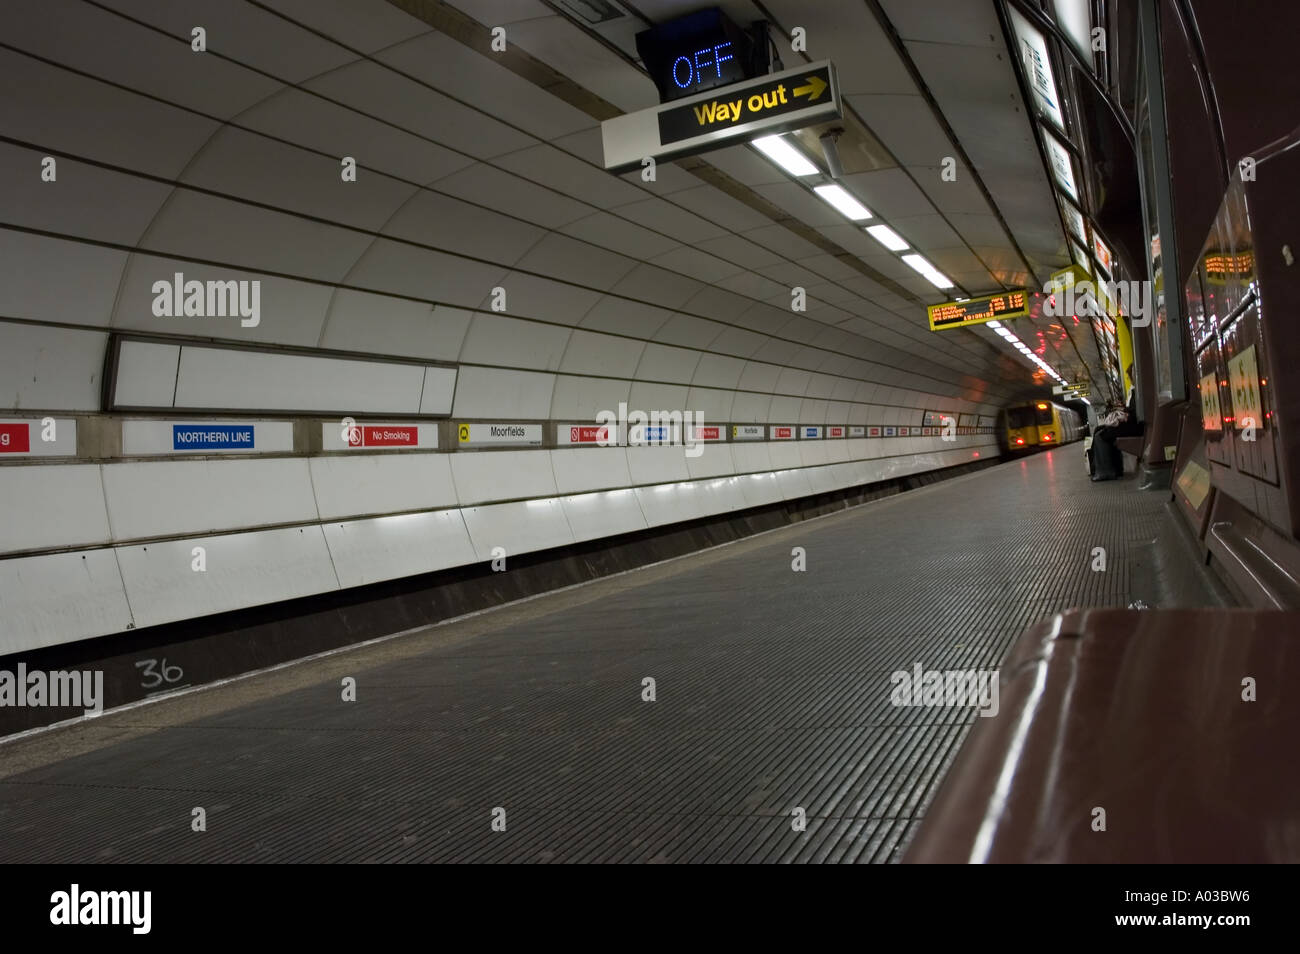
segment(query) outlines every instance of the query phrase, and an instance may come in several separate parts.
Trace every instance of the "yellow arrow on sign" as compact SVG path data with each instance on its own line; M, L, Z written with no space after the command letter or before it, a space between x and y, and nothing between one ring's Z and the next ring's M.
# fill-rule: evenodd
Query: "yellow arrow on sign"
M797 97L807 94L810 102L817 100L825 90L828 84L819 77L815 76L806 77L808 85L797 87L793 89L793 95Z

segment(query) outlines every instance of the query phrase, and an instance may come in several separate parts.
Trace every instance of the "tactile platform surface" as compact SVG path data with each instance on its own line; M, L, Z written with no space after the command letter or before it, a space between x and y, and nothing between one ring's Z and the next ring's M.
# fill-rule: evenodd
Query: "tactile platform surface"
M631 573L613 596L489 631L471 642L368 668L365 648L355 651L358 701L345 703L335 680L154 732L0 780L0 861L579 861L896 861L976 713L972 709L891 705L891 673L921 664L927 670L993 668L1026 625L1071 606L1125 606L1131 597L1129 551L1156 536L1167 494L1137 492L1132 479L1092 485L1083 473L1078 444L766 535L713 562L680 559L669 577L644 583ZM207 831L191 831L192 808L206 810ZM806 552L806 571L792 570L792 547ZM1095 546L1106 549L1106 570L1093 571ZM147 722L145 709L104 718ZM642 701L646 678L654 679L655 701ZM497 808L504 809L505 831L492 828ZM807 827L796 832L794 809L803 809Z

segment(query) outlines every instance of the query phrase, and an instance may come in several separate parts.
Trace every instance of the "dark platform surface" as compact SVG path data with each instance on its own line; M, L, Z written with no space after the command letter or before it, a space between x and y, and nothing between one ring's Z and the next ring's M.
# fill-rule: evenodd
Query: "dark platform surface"
M1138 493L1132 479L1090 484L1077 444L652 568L248 680L102 717L75 731L74 755L39 757L71 739L66 729L0 748L0 767L13 751L38 766L0 777L0 861L897 861L974 717L972 709L894 707L889 676L894 670L993 668L1025 627L1069 607L1122 607L1155 591L1141 579L1152 542L1169 532L1165 493ZM357 678L357 702L341 702L340 673ZM792 572L792 547L806 549L807 571ZM1106 548L1107 570L1091 571L1093 547ZM207 831L190 830L195 807L206 810ZM641 701L645 678L655 679L656 702ZM505 808L506 831L492 830L493 809ZM807 813L806 831L791 828L796 807Z

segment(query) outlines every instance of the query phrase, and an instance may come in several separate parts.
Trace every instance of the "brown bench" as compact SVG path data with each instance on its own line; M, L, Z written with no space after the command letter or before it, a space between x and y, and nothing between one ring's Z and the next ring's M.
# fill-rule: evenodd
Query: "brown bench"
M1144 450L1146 439L1144 435L1136 435L1132 436L1123 436L1115 438L1115 445L1121 451L1129 454L1140 460Z
M1200 608L1196 610L1075 610L1060 615L1023 633L1000 670L1000 697L997 717L978 717L903 860L907 862L1300 862L1300 763L1295 758L1300 712L1300 612ZM1243 679L1256 679L1257 701L1243 701Z

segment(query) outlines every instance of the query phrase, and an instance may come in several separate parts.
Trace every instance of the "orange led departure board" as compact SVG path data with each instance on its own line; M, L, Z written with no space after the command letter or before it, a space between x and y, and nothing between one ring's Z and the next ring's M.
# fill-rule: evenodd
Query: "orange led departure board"
M977 298L962 302L950 302L927 307L931 330L941 330L1001 319L1028 315L1028 294L1026 290L1014 290L997 295Z

